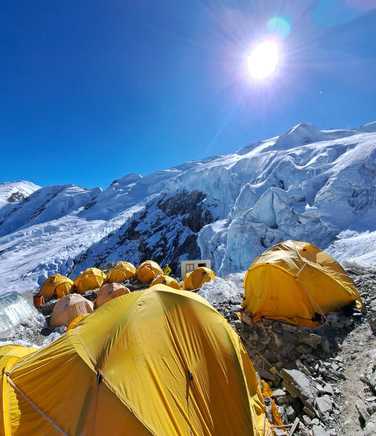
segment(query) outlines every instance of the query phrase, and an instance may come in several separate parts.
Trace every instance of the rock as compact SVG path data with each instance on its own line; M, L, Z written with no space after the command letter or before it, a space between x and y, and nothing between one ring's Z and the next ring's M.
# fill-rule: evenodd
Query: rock
M288 370L283 368L280 373L283 379L283 383L286 389L291 395L294 398L298 398L302 401L305 406L312 407L317 392L310 380L304 373L298 370L294 369Z
M298 431L297 435L302 436L312 436L312 434L310 430L304 425L303 425L301 421L299 424L299 433ZM295 433L294 434L295 436Z
M334 393L332 385L328 383L324 383L326 384L320 388L319 391L320 394L328 394L332 396L334 395Z
M368 403L366 404L367 412L370 414L368 415L372 415L376 413L376 402L370 402L372 403Z
M296 415L295 411L292 406L288 406L285 410L288 421L291 422L295 419Z
M368 385L375 394L376 392L376 350L372 350L369 354L372 360L370 361L368 366L363 377L362 378Z
M328 354L331 352L331 345L328 339L326 338L322 338L321 343L321 347L324 352Z
M258 371L261 378L272 382L277 382L279 378L278 377L278 376L270 371L267 370L260 367Z
M302 421L304 425L310 427L312 421L310 417L306 415L303 415L301 418Z
M300 355L304 354L310 351L311 347L307 345L303 344L299 345L296 348L297 353Z
M314 425L312 428L312 436L330 436L330 434L322 427L318 425Z
M366 425L364 429L363 436L374 436L376 433L376 414L374 415L373 415L369 422Z
M315 419L316 415L316 412L310 407L304 406L303 411L304 413L312 419Z
M315 402L315 407L318 413L321 417L326 418L327 416L331 411L333 407L333 401L331 396L327 395L323 395L322 397L318 397Z
M359 415L359 419L361 423L362 427L363 427L366 425L370 418L370 416L364 403L360 400L360 399L356 401L355 405Z
M300 342L309 346L312 348L315 348L319 346L321 342L321 336L313 333L309 333L311 334L305 335L301 338Z

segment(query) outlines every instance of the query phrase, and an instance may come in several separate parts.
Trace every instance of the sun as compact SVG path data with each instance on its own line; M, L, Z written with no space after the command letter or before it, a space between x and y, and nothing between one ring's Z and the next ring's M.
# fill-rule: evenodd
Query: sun
M272 40L267 40L261 42L254 46L254 47L246 58L246 65L248 74L252 79L262 81L270 78L275 75L280 64L281 49L278 43Z

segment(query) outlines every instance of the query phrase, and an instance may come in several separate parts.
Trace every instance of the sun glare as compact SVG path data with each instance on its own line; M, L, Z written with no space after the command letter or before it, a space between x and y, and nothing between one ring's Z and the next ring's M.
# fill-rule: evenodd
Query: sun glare
M248 73L252 79L257 80L265 80L271 77L275 74L280 63L280 46L276 41L268 40L259 43L255 46L247 57L247 67Z

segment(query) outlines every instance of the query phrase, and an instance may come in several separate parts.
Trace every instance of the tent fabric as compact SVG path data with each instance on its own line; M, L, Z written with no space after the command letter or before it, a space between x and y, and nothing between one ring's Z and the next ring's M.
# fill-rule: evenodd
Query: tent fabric
M263 317L280 320L299 325L313 327L319 325L315 320L316 316L339 310L349 304L354 303L361 309L363 302L353 282L343 269L333 258L310 243L290 240L276 245L267 250L253 262L245 276L244 285L245 292L243 306L246 312L256 321Z
M106 281L110 283L117 282L123 282L130 279L134 278L136 274L136 268L132 263L123 261L119 261L108 273L107 276Z
M170 287L178 290L182 288L181 287L178 281L172 277L168 276L169 275L161 274L163 275L159 275L152 281L151 285L163 284Z
M163 435L226 436L245 435L258 436L271 434L270 426L265 417L265 409L255 370L238 336L224 318L202 298L190 292L176 291L163 285L158 285L143 291L130 293L105 304L56 341L23 359L6 377L14 387L13 394L18 402L18 407L12 407L8 417L12 434L21 435L39 434L58 435L57 429L65 434L134 436L145 435ZM21 393L28 397L29 402L23 400Z
M104 282L106 278L106 274L98 268L89 268L84 271L75 279L74 284L77 291L82 294L87 291L96 289L101 287Z
M78 316L90 313L94 311L93 303L79 294L70 294L57 301L53 309L50 321L50 325L53 327L63 326L67 326L72 320Z
M155 262L151 260L148 260L142 263L141 263L137 269L137 278L141 283L148 284L152 282L158 275L163 274L163 271L159 265Z
M46 281L43 284L41 288L40 293L44 298L47 301L55 297L60 298L70 293L73 283L73 281L67 277L60 274L55 274L48 277Z
M97 296L95 302L95 307L99 307L112 299L113 299L126 294L130 292L128 288L118 283L106 283L101 287L97 293Z
M4 374L11 370L17 363L20 359L36 350L36 348L22 346L20 345L5 345L0 347L0 372L1 376L0 393L0 434L6 436L12 436L11 429L10 417L15 414L17 414L17 399Z
M77 326L82 320L83 319L89 315L89 313L86 313L76 316L72 321L71 320L67 326L67 330L69 330L77 327Z
M193 271L186 274L184 278L184 289L189 290L194 290L202 287L204 283L214 280L216 276L214 272L210 268L204 267L199 267Z

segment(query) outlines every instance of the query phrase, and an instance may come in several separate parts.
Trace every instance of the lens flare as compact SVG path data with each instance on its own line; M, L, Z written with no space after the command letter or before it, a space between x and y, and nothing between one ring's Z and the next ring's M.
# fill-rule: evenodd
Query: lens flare
M257 80L264 80L271 77L275 74L280 63L280 48L279 44L275 41L269 40L261 42L255 46L247 58L247 68L248 72L252 79Z
M268 31L277 35L280 37L285 38L290 34L291 30L291 26L287 18L285 18L280 16L277 16L270 18L267 23L267 27Z

